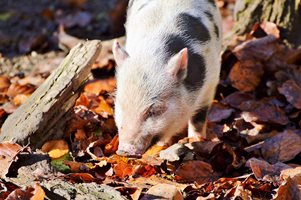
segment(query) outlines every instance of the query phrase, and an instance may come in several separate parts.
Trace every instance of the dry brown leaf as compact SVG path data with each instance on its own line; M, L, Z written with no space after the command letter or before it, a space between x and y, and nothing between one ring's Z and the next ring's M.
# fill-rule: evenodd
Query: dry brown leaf
M274 200L297 200L301 199L301 176L296 176L298 177L291 178L287 178L286 182L282 184L279 188L275 197Z
M92 110L96 112L96 113L101 115L102 117L107 118L110 116L113 116L113 110L112 106L108 104L104 98L100 96L99 98L100 102L97 108L95 108Z
M3 75L0 75L0 92L4 92L8 89L10 85L10 81L8 77Z
M227 119L233 114L235 110L231 108L227 108L229 107L223 105L219 103L214 103L211 108L208 114L208 121L211 122L221 122L223 120Z
M175 171L175 180L179 182L186 183L191 183L196 182L199 184L201 184L212 181L217 178L210 164L202 161L189 161L184 163Z
M12 98L20 94L29 95L33 93L36 88L34 86L30 85L26 85L22 86L17 84L12 83L14 84L11 84L9 88L8 87L7 95Z
M265 141L261 150L264 159L272 163L283 162L289 161L291 160L297 155L301 152L301 137L300 133L296 130L287 130L281 133L280 133L273 137L266 140Z
M117 151L119 143L118 136L117 134L111 141L110 143L105 146L104 153L107 156L114 154Z
M53 141L49 141L44 144L41 149L43 152L48 153L48 154L52 159L56 159L61 157L69 152L69 148L68 143L64 140L51 140Z
M113 168L116 178L117 177L123 180L128 177L132 175L133 174L135 169L134 168L136 167L128 163L124 162L118 162Z
M17 144L7 143L9 142L2 142L4 143L0 143L0 161L1 165L0 170L0 176L1 178L5 178L7 173L8 173L10 167L13 162L17 161L18 157L16 156L21 152L25 150L26 149Z
M246 101L252 100L253 99L252 95L244 93L239 92L235 92L231 94L221 101L221 103L223 103L229 105L234 108L239 109L241 104Z
M288 118L283 110L277 106L269 103L265 101L255 101L251 100L245 102L241 104L240 109L245 112L242 113L242 118L247 122L271 123L279 124L281 125L285 125L289 123L289 122Z
M301 109L301 87L293 80L288 80L279 88L278 89L279 93L285 96L288 102L292 104L295 108L300 109Z
M36 183L34 186L34 190L33 193L32 191L33 195L30 199L31 200L44 200L45 198L45 193L43 189L42 188L39 183Z
M19 94L15 96L12 101L14 105L19 106L22 104L28 99L29 95L21 94Z
M275 176L279 176L282 170L290 168L289 166L282 163L278 163L274 165L272 165L265 161L254 158L252 158L247 161L247 165L249 165L253 172L257 180L264 180L265 176L269 176L270 177Z
M264 73L263 69L263 65L261 63L254 60L243 60L245 61L240 61L235 64L231 70L229 76L232 86L242 92L250 92L255 90L259 85L262 79L262 77Z
M102 93L103 92L113 92L115 90L116 86L116 79L112 78L108 78L110 79L98 80L89 83L85 86L84 90L86 93L90 93L98 95Z
M301 176L301 168L300 166L298 167L286 169L282 171L281 172L280 178L283 180L287 180L289 178L294 178L298 176Z

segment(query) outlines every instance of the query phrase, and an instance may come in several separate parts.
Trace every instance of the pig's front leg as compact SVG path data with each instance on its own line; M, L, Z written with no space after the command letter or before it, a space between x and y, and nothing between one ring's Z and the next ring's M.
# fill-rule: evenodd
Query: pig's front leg
M188 127L188 136L189 138L200 137L206 138L206 131L207 119L207 115L209 108L209 106L204 106L197 110L194 116L190 119Z

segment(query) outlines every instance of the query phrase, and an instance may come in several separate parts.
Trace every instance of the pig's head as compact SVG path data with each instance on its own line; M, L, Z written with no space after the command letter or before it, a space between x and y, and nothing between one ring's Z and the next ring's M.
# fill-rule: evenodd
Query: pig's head
M118 66L116 71L117 81L117 86L115 106L115 119L119 133L119 145L117 154L127 156L141 156L150 145L155 138L166 137L166 134L172 134L185 126L189 117L187 113L188 109L186 100L181 97L186 96L181 93L186 92L182 87L182 82L186 76L187 72L188 58L187 48L185 48L175 55L170 58L163 66L162 59L147 59L142 56L129 55L116 41L113 46L113 53Z

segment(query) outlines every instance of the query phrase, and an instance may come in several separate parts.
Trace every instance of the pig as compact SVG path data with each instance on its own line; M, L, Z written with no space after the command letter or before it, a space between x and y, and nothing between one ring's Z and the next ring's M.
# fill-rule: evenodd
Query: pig
M161 145L168 143L174 135L184 130L188 126L188 137L205 137L207 112L213 100L219 80L220 68L220 56L222 45L221 17L214 0L130 0L127 11L126 32L126 43L124 48L115 40L112 49L117 66L116 71L117 87L115 97L115 119L119 134L119 144L117 154L123 156L140 157L155 140Z

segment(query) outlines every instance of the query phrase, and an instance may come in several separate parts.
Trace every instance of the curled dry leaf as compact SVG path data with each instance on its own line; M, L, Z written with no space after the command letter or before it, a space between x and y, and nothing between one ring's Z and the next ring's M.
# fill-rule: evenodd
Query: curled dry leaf
M208 121L213 122L221 122L223 120L227 119L233 114L235 110L231 108L227 108L229 107L223 105L219 103L214 103L211 108L208 114Z
M102 117L107 118L110 116L113 116L113 110L112 106L108 104L104 98L100 96L99 98L100 102L98 106L98 107L93 109L96 113L101 115Z
M29 95L21 94L19 94L15 96L12 101L14 105L19 106L22 104L28 99Z
M33 93L36 88L34 86L30 85L26 85L22 86L17 84L11 84L9 88L8 87L7 95L12 98L20 94L29 95Z
M229 76L232 86L242 92L250 92L255 90L259 85L262 79L262 77L264 73L263 66L260 62L253 60L248 60L244 61L240 61L235 64L231 70Z
M301 175L298 176L293 178L287 178L286 182L283 183L279 188L276 195L275 196L274 200L296 200L300 199L301 195Z
M98 95L104 92L113 92L115 90L116 86L116 79L114 78L108 78L110 79L98 80L89 83L85 86L84 91L87 93L92 93Z
M120 161L122 162L118 162L113 168L114 172L116 177L121 178L119 179L123 180L128 177L132 175L133 174L135 170L135 166L132 165L128 163L124 162Z
M29 199L32 200L44 200L45 198L45 193L43 189L42 188L39 183L36 183L34 186L33 190L34 188L33 192L32 190L33 196Z
M277 124L284 125L288 124L289 122L288 118L283 110L277 106L272 104L270 104L264 101L255 101L251 100L241 104L240 109L245 112L242 113L242 118L247 122L258 122L273 123Z
M117 151L119 143L118 136L119 135L115 135L115 136L111 141L110 143L105 146L104 153L106 156L114 154Z
M191 183L196 182L199 184L201 184L215 180L217 177L214 172L211 165L208 163L201 161L190 161L183 163L175 172L175 180L179 182L186 183Z
M0 78L0 92L4 92L8 89L10 85L10 81L8 77L3 75L1 75Z
M53 141L49 141L44 144L41 149L43 152L48 153L48 154L52 159L56 159L61 157L69 152L69 148L68 143L64 140L51 140Z
M301 133L296 130L287 130L285 131L280 133L273 137L266 140L265 141L261 150L264 159L272 163L283 162L289 161L291 160L297 155L301 152Z
M301 166L298 166L298 167L286 169L282 171L281 172L280 178L283 180L287 180L289 178L294 178L298 176L301 176Z
M247 165L251 168L257 180L266 180L268 179L264 177L267 176L271 177L274 176L279 176L282 170L290 168L289 166L282 163L279 163L272 165L265 161L254 158L252 158L247 161Z
M252 99L253 99L252 95L245 93L239 92L235 92L229 95L224 99L221 102L221 103L226 104L232 107L233 108L239 109L241 104L246 101L248 101Z
M1 165L0 170L0 174L1 178L5 178L10 168L11 164L17 160L19 158L17 157L19 153L25 150L26 149L17 144L7 143L9 142L3 142L5 143L0 143L0 161Z
M276 37L272 35L270 35L265 37L256 39L255 40L247 41L236 47L233 51L233 52L238 59L238 60L242 61L251 60L262 61L266 61L270 59L278 50L279 46L278 41Z
M279 88L278 89L279 93L284 95L289 103L291 103L295 108L300 109L301 109L301 87L293 80L288 80Z

